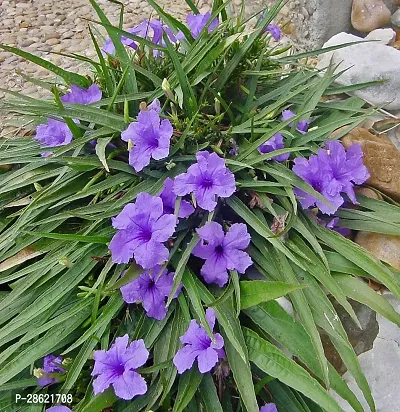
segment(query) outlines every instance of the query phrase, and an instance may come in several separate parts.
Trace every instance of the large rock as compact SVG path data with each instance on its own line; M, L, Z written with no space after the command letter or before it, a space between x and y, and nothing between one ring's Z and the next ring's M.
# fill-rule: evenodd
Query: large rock
M390 265L399 270L400 270L400 236L395 236L383 234L376 233L362 232L358 232L356 236L354 241L362 247L370 252L374 256L380 260L390 264Z
M377 319L379 326L379 333L373 345L373 349L361 354L358 358L361 368L366 377L371 388L372 394L376 404L376 410L382 412L398 412L400 403L400 393L398 388L400 377L400 328L382 316L378 314ZM342 378L346 382L357 397L366 412L370 410L365 400L352 375L347 371ZM400 310L400 304L399 300L389 293L383 296L394 308L398 313ZM344 412L354 412L354 410L343 400L333 393L343 411Z
M345 71L337 79L337 84L348 86L366 82L377 81L384 81L384 83L361 89L352 93L357 96L375 105L383 106L387 110L400 110L400 51L388 46L375 42L363 42L361 37L346 33L339 33L324 44L324 48L362 41L360 43L341 48L332 52L328 52L320 55L317 67L321 69L328 67L331 61L337 67L335 71Z
M342 143L347 148L354 143L360 143L364 154L363 161L371 175L367 183L381 191L396 199L400 199L400 152L385 135L376 136L372 134L367 130L362 128L356 128L342 139Z
M368 33L389 23L391 15L391 12L382 0L353 0L352 10L351 17L351 21L354 28L358 31Z

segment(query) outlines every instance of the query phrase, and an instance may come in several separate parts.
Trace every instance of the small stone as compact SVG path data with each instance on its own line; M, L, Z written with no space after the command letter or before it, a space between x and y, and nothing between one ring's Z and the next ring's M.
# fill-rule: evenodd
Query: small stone
M400 271L400 236L395 236L383 234L376 233L362 232L358 232L355 238L355 242L360 246L369 251L372 255L381 260L389 264Z
M379 190L396 199L400 199L400 152L385 135L375 136L367 130L362 128L356 128L342 139L343 145L348 148L355 143L360 144L364 154L363 161L371 176L366 183Z
M60 40L56 38L51 38L47 40L46 39L46 44L51 45L49 46L53 46L60 43Z
M382 196L377 192L372 189L365 187L357 187L356 186L355 191L357 195L361 195L372 199L378 200L382 200Z
M21 42L21 46L23 47L27 47L36 42L34 41L36 40L34 40L30 38L29 38L27 39L26 39Z
M365 38L365 40L371 40L378 41L381 43L386 45L391 43L396 37L396 33L393 29L389 28L385 28L387 29L377 29L370 32Z
M391 23L395 26L400 28L400 7L391 17Z
M352 10L351 15L351 21L354 28L358 31L368 33L375 29L379 28L389 23L391 15L391 12L382 0L353 0Z

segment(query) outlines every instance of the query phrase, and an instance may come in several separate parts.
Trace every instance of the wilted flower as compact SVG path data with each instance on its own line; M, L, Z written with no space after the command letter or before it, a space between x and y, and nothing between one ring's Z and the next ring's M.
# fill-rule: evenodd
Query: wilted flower
M164 183L163 191L158 196L162 199L163 205L163 209L165 214L174 214L175 203L177 198L177 196L173 191L174 182L171 178L167 178ZM194 208L188 201L182 200L180 204L180 207L178 215L179 218L185 218L189 216L194 212Z
M167 269L162 270L161 266L158 265L153 268L145 271L136 279L129 283L121 287L122 297L126 303L131 303L142 302L144 308L146 312L147 316L160 320L164 319L167 312L166 303L166 299L172 291L174 272L168 273ZM176 298L179 294L180 288L175 296Z
M211 18L211 11L204 14L187 14L187 24L193 38L195 39L199 36L201 32L205 27ZM208 27L208 33L211 33L218 25L218 20L219 19L215 18ZM179 33L177 38L182 38L181 32Z
M260 412L278 412L276 405L273 403L269 403L267 404L266 404L260 408Z
M299 120L297 124L296 130L303 134L305 134L308 130L310 122L306 120ZM286 121L296 116L296 114L290 110L284 110L282 113L282 121Z
M275 41L279 41L281 38L281 34L282 34L281 30L278 25L272 24L268 24L265 30L269 32Z
M129 336L126 334L122 337L118 337L108 351L102 350L98 350L94 352L95 365L91 375L97 377L93 382L94 393L96 394L104 392L112 384L115 393L120 399L129 400L135 396L144 394L147 390L147 384L140 374L136 372L136 369L146 363L149 353L142 339L133 341L128 345Z
M168 250L163 243L167 241L174 233L176 225L176 216L163 213L163 204L161 198L150 195L146 193L140 193L137 198L135 203L131 203L126 205L118 216L112 219L113 228L118 229L117 234L113 237L109 245L112 255L112 259L114 263L128 263L133 256L136 263L147 269L151 268L166 261L169 255Z
M72 133L66 123L56 120L52 119L48 119L47 124L41 124L37 126L36 131L36 136L33 138L41 143L41 147L53 147L65 145L69 144L73 139ZM51 152L43 152L41 156L47 156L53 153Z
M58 382L58 378L51 376L51 374L58 373L64 373L67 371L61 367L63 359L61 356L49 355L44 357L43 364L43 368L36 370L36 376L38 376L38 385L43 387Z
M150 159L160 160L168 156L173 129L171 122L167 119L161 120L158 111L154 110L141 110L137 118L137 122L132 122L125 131L121 133L121 139L127 142L131 141L135 145L129 152L129 164L138 172L150 163Z
M327 204L300 189L294 189L303 208L308 208L315 205L324 213L331 215L345 202L340 193L345 192L353 203L357 203L354 192L354 184L362 184L368 179L369 175L368 171L362 162L362 158L363 154L360 146L357 144L352 145L346 152L341 143L337 141L327 142L328 150L322 149L318 150L318 155L313 155L307 160L303 158L296 158L294 162L293 171L300 177L312 186L316 191L320 193L329 201L330 205Z
M70 103L86 105L92 103L99 101L102 97L102 92L100 88L99 88L97 84L93 84L87 89L83 89L77 86L72 84L71 87L71 91L60 98L63 103Z
M179 196L183 196L190 193L194 193L195 198L198 204L201 208L209 211L213 211L217 204L216 198L218 196L226 198L231 196L234 192L236 188L234 175L225 165L225 161L215 153L209 153L206 151L201 151L196 154L197 163L192 165L188 168L187 173L180 174L175 178L174 189L174 193Z
M281 133L277 133L274 135L268 140L259 147L258 150L260 154L264 154L272 152L280 149L284 149L285 147L283 141L283 137ZM283 154L276 156L273 157L272 160L275 160L279 162L287 161L290 156L289 152L285 154Z
M209 372L217 363L219 359L224 358L225 354L223 350L224 344L223 337L218 333L213 333L214 343L208 335L204 327L199 325L196 320L191 320L188 330L180 339L181 343L185 345L184 347L179 350L174 357L173 362L177 369L179 374L181 374L192 367L195 360L197 359L199 371L203 373ZM214 329L215 321L215 311L211 308L206 309L206 319L212 331Z
M201 274L207 283L216 283L221 287L227 283L228 279L228 274L227 270L236 270L240 273L244 273L245 271L252 263L250 256L242 250L247 248L250 242L250 235L248 234L246 224L238 223L232 225L225 235L221 225L215 222L211 222L196 230L201 240L201 241L194 249L192 253L196 256L206 260L201 270Z
M57 405L52 407L51 407L47 409L46 408L46 412L72 412L72 410L66 406L62 405Z

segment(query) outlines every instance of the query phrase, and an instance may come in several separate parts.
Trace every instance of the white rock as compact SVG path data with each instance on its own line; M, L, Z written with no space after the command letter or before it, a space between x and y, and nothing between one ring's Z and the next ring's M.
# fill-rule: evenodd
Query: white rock
M399 394L398 383L400 380L400 328L383 317L377 314L377 319L379 326L379 333L371 350L362 354L358 357L362 370L366 377L371 388L372 394L376 404L376 410L383 412L392 412L399 411ZM346 372L343 376L343 380L348 384L350 388L355 394L366 411L369 409L359 389L350 373ZM383 296L394 308L398 312L400 312L400 301L390 294ZM344 401L334 395L338 402L344 412L353 412L353 409Z
M330 62L337 67L336 72L347 70L337 78L337 83L346 86L367 82L385 80L384 83L366 88L353 92L353 94L365 100L374 105L382 106L386 109L391 110L400 110L400 52L394 48L387 46L378 42L363 42L363 39L354 35L342 32L334 36L324 44L323 48L362 41L361 43L341 48L337 50L320 55L317 67L320 69L328 68Z
M387 29L377 29L370 32L365 38L365 40L377 40L382 44L387 45L392 42L395 38L396 37L396 33L393 29L389 28L385 28Z

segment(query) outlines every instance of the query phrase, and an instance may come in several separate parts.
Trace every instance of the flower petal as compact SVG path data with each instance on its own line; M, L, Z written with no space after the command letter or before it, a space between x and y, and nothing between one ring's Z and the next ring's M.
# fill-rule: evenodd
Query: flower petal
M194 349L191 345L187 345L179 350L176 354L173 359L173 362L178 371L179 374L181 374L192 367L194 362L200 351L196 349Z
M131 400L134 396L139 395L143 395L147 390L147 384L145 380L141 375L136 372L130 370L126 370L123 374L118 377L113 383L114 390L116 395L120 398L126 400Z
M141 366L145 364L149 356L149 352L146 348L143 339L139 339L141 340L136 340L131 342L131 343L128 347L124 352L122 356L122 360L125 365L125 369L136 369Z
M210 347L200 352L197 358L198 364L198 366L200 373L205 373L210 371L218 362L218 356L217 351Z

